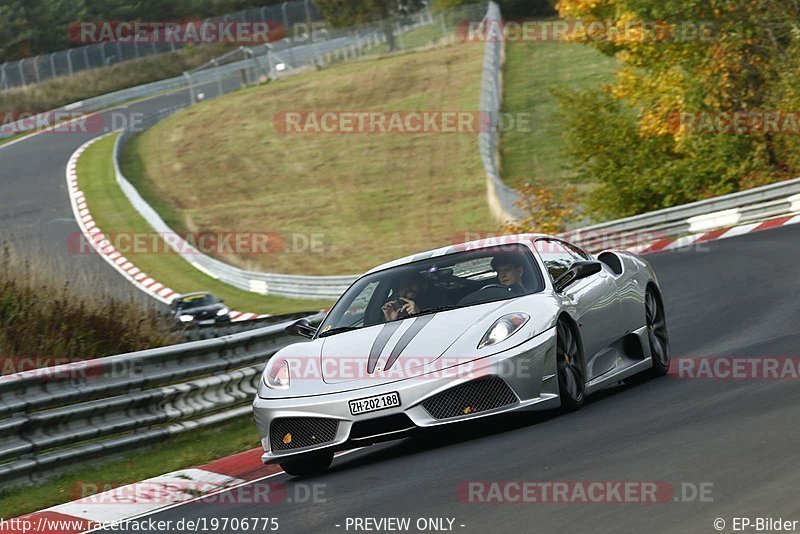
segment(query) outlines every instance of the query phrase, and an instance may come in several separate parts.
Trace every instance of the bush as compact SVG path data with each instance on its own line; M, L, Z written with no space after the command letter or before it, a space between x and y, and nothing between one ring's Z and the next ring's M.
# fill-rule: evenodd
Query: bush
M16 112L37 113L48 111L82 100L120 90L152 82L179 76L185 71L204 64L211 59L224 53L230 47L223 45L211 45L200 47L190 47L179 51L157 55L78 73L71 77L61 77L35 85L0 92L0 117L3 110Z

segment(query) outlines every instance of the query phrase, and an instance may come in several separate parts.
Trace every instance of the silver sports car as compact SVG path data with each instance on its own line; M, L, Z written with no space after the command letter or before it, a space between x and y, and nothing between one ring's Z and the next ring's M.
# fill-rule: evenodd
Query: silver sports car
M264 463L278 463L288 474L305 475L328 469L335 451L400 437L422 428L447 425L511 411L560 408L569 411L580 408L587 394L620 381L667 374L670 362L664 307L655 273L644 259L628 252L606 251L594 256L572 244L548 235L527 234L463 243L411 256L382 265L361 277L340 297L317 329L302 319L286 330L311 340L283 348L268 361L253 407L262 440Z

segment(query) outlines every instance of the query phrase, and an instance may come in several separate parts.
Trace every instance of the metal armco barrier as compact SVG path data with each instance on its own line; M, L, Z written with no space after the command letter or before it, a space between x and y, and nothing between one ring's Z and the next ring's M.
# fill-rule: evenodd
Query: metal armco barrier
M248 413L264 366L270 357L283 346L303 340L284 333L287 322L230 336L40 369L0 377L0 484L6 486L29 483L74 463L104 457L140 447L180 432L219 423ZM323 314L308 317L312 322L321 321Z
M580 243L589 250L598 251L608 248L623 248L666 237L671 237L712 230L723 227L749 223L800 212L800 178L731 194L586 227L564 233L563 237Z

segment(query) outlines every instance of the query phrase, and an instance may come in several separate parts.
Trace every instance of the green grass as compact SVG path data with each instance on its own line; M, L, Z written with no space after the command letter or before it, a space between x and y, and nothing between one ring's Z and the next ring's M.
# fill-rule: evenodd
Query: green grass
M80 493L83 484L95 484L100 488L117 486L137 482L174 471L204 464L223 457L245 451L260 446L259 439L252 417L246 416L218 425L192 431L172 437L152 447L126 455L119 459L87 466L77 466L59 477L35 486L20 488L0 493L0 509L4 518L12 518L76 499L87 495Z
M151 277L178 292L209 291L224 299L227 305L234 309L247 312L276 314L321 309L331 305L329 301L303 300L261 295L240 290L210 277L193 267L176 253L170 250L168 254L125 252L125 256L135 265ZM116 135L111 135L97 142L84 152L78 163L78 178L80 187L86 196L88 207L99 228L106 233L139 233L151 235L155 232L132 206L116 183L112 162L112 153ZM167 246L162 244L157 250L167 250Z
M415 111L424 110L478 110L483 53L482 46L456 45L342 64L236 92L181 111L144 132L127 147L122 163L125 174L175 231L201 232L263 230L286 236L322 234L324 246L322 253L300 252L245 257L231 254L220 258L240 267L263 271L316 275L357 273L393 258L452 243L456 235L468 231L495 231L487 206L485 180L474 134L361 134L279 133L272 123L277 113L299 110Z
M617 61L602 54L588 45L560 42L508 42L506 49L506 61L504 73L504 90L503 111L507 113L532 113L532 132L512 131L503 133L501 140L501 174L507 185L516 186L529 182L540 182L546 184L557 184L571 179L574 173L571 169L572 163L565 151L565 146L561 134L563 128L558 111L558 102L552 92L565 89L582 90L612 82Z

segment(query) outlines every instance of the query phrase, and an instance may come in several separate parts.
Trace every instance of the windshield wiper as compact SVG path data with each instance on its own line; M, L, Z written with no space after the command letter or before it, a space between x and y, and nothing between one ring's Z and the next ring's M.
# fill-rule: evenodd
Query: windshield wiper
M359 329L359 327L351 326L342 326L344 327L339 327L328 330L319 334L318 337L325 337L336 334L345 332Z

